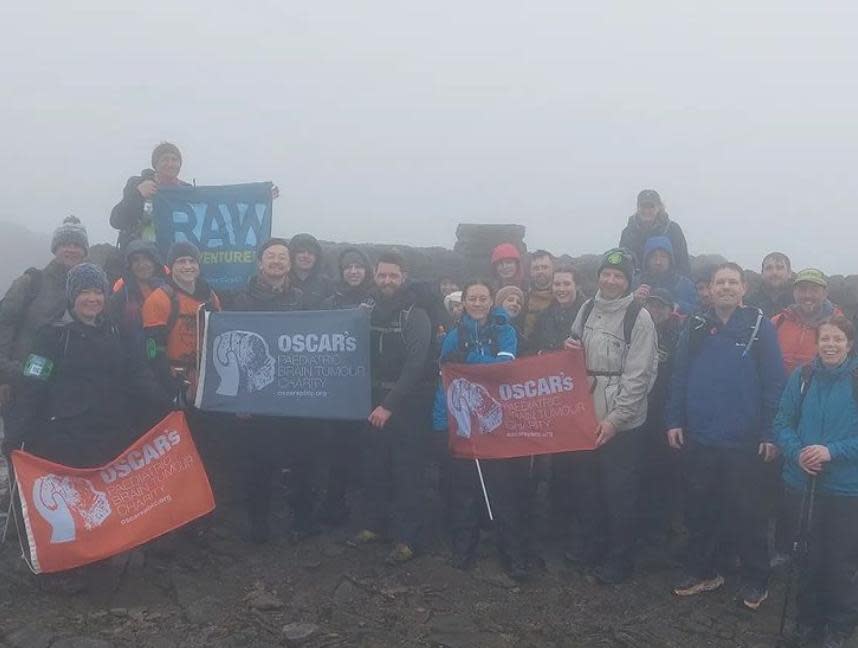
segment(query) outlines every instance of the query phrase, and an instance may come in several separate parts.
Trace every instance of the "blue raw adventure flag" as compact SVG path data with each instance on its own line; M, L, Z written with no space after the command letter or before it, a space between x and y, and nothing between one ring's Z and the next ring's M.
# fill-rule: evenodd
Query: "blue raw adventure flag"
M156 242L165 259L171 244L180 241L190 241L201 250L201 274L216 291L232 291L240 289L256 271L256 249L259 244L270 238L272 226L272 182L234 185L189 187L179 186L160 187L153 200Z
M370 413L371 397L369 326L369 310L362 308L346 310L278 312L226 312L208 313L195 405L202 410L262 415L328 419L365 420Z

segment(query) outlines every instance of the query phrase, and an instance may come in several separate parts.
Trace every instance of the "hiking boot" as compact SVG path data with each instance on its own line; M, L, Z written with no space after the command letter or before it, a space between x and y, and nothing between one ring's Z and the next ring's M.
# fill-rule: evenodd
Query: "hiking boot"
M605 585L619 585L624 583L630 579L633 570L630 566L613 561L609 561L593 569L592 573L593 577L598 584Z
M414 550L407 543L397 543L385 559L385 562L390 565L399 565L412 560L415 556Z
M692 576L686 578L675 585L672 591L674 595L682 597L697 595L702 593L716 590L724 584L724 579L719 573L713 577L708 579L704 578L703 579Z
M346 542L351 546L359 546L368 544L381 542L382 540L381 536L377 533L368 529L363 529Z
M476 561L476 555L472 552L465 553L454 553L450 560L451 567L464 571L470 570L474 565Z
M505 561L505 570L507 574L512 580L520 583L529 580L532 574L523 560L516 559L516 560Z
M822 648L843 648L846 644L849 637L848 635L843 633L834 631L830 629L826 629L822 645Z
M821 629L817 626L798 622L788 638L787 645L791 648L804 648L815 644L821 635Z
M749 585L745 585L741 588L740 595L741 604L747 609L755 612L768 597L768 591L765 587L761 587Z

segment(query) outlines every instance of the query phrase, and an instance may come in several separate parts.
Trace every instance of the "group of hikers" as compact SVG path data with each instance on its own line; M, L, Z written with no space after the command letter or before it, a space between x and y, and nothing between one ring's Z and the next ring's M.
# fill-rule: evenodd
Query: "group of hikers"
M454 567L469 569L477 559L480 534L487 526L484 490L491 494L492 526L502 564L513 579L530 579L544 566L535 532L539 486L547 485L550 523L569 542L564 556L596 583L618 585L630 579L641 543L686 528L685 568L672 593L684 598L721 588L726 573L739 573L737 602L754 611L766 600L771 569L786 561L799 527L808 547L799 574L796 645L844 646L858 621L858 362L853 353L855 326L828 298L828 277L813 267L793 273L788 256L774 251L763 259L760 289L751 294L742 267L728 261L692 276L685 236L655 190L642 190L617 246L600 257L593 297L582 294L580 271L541 249L526 256L511 242L495 247L488 278L444 276L433 286L410 279L407 262L394 248L371 259L355 246L339 254L337 277L325 277L322 245L310 234L268 239L257 247L258 271L243 290L218 296L200 275L200 250L188 242L175 243L163 259L154 243L151 200L161 185L178 184L182 160L179 148L164 142L153 151L152 168L130 179L109 221L118 229L125 270L115 281L87 259L87 232L77 218L67 218L54 233L47 267L28 270L12 284L0 306L0 395L5 428L4 453L21 448L67 466L92 467L110 462L170 409L183 406L199 445L210 429L241 436L251 468L244 472L249 539L260 544L269 541L273 483L285 465L290 468L291 537L296 541L349 520L348 493L359 484L367 504L351 543L389 542L392 565L410 561L421 549L427 464L436 463ZM200 412L188 404L196 382L202 310L279 311L360 308L371 310L372 409L365 422L336 422ZM448 411L437 370L446 363L499 363L561 349L583 349L597 419L596 450L482 461L479 475L472 460L450 457L447 446ZM313 468L322 454L328 462L324 496L318 497Z

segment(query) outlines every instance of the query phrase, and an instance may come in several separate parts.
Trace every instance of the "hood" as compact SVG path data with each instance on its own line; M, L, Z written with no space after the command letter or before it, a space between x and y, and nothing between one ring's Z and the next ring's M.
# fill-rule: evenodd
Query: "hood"
M465 312L461 319L461 323L469 335L473 336L479 331L491 326L501 326L511 324L511 320L508 313L502 307L492 307L485 324L481 326Z
M800 311L798 305L794 304L790 306L782 312L785 320L794 322L808 326L816 327L828 320L835 314L835 308L831 301L827 299L823 303L820 312L812 320L808 321Z
M512 285L522 287L524 278L521 258L521 254L516 246L510 243L503 243L494 248L491 255L491 264L493 266L501 260L510 259L517 261L517 270L515 275L512 280Z
M647 239L644 248L642 264L646 268L646 262L649 256L654 252L658 250L663 250L669 254L671 261L671 271L675 264L674 250L670 239L666 236L652 236Z
M320 244L316 238L310 234L306 233L301 233L293 236L289 241L288 245L290 256L293 260L293 271L294 269L294 258L297 252L301 250L307 250L313 252L316 257L316 262L310 273L311 277L320 273L322 265L322 249Z
M130 272L131 268L131 256L134 254L143 254L150 258L156 267L155 273L162 276L166 275L163 259L161 257L158 249L154 242L147 241L140 239L136 239L129 243L125 251L125 268L126 272Z
M341 294L347 294L355 292L367 292L373 287L373 267L367 254L356 247L348 247L341 252L338 259L339 278L337 284L337 292ZM362 283L358 287L353 287L345 283L342 277L343 263L345 256L349 254L353 254L358 256L363 266L366 270L366 274Z

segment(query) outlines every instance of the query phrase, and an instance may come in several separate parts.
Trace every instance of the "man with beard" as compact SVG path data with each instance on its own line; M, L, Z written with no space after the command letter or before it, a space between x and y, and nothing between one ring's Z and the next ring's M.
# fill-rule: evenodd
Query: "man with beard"
M767 318L771 318L784 309L789 307L793 302L793 296L791 282L791 263L789 257L780 252L771 252L765 256L762 263L761 274L762 281L759 287L752 293L747 295L744 300L745 305L752 306L760 309Z
M250 539L257 544L267 543L270 534L271 477L284 464L290 465L290 503L293 513L291 540L297 541L313 533L312 515L313 503L312 487L313 439L298 421L270 416L238 415L237 420L246 453L244 471L250 533ZM303 293L290 284L290 256L287 241L272 237L257 248L258 271L233 301L230 310L258 312L284 312L302 309Z
M351 421L333 421L328 424L326 432L326 449L323 454L329 460L326 494L319 513L321 521L332 526L337 526L344 523L351 514L345 497L353 473L352 468L355 457L359 455L364 424ZM373 283L372 266L367 256L358 248L350 247L342 251L338 260L340 279L332 295L325 300L323 305L324 309L348 309L371 304L373 300L371 294Z
M534 330L538 316L542 312L551 304L554 298L552 286L554 270L554 256L546 250L537 250L531 255L530 270L530 285L525 298L525 311L523 333L525 338L529 340Z
M387 561L396 564L413 559L422 519L421 485L426 453L426 437L435 378L427 370L433 334L431 321L426 311L415 304L416 297L406 284L407 273L403 257L394 251L380 256L375 269L375 300L371 320L371 356L373 409L369 417L366 447L366 489L369 519L366 526L354 539L356 545L376 541L386 536L395 543Z
M323 274L322 263L322 249L317 239L312 235L304 233L294 235L289 242L289 249L292 266L290 273L291 284L302 291L305 310L318 310L322 308L323 303L332 293L331 281Z

